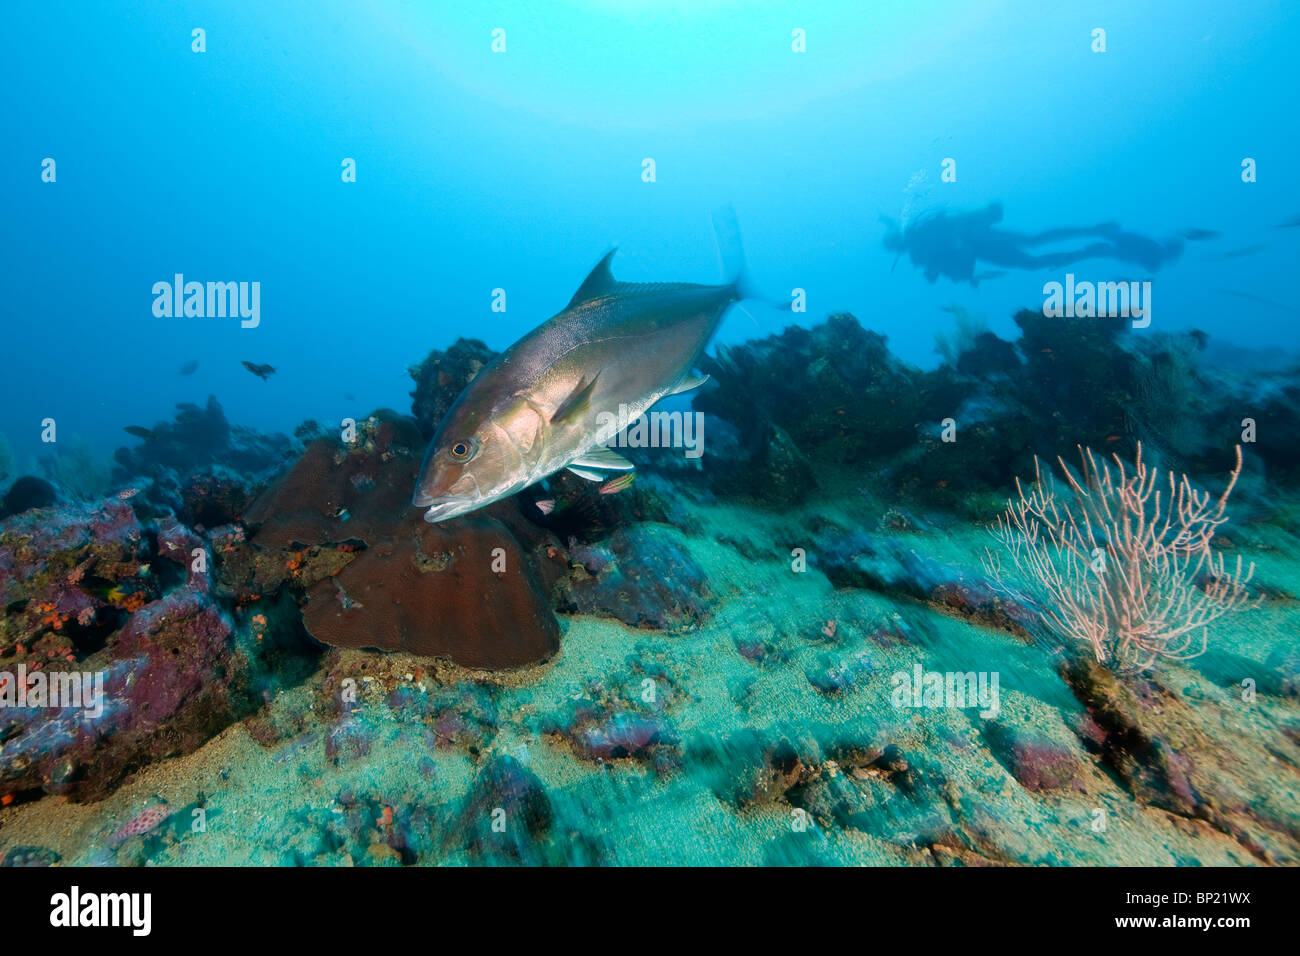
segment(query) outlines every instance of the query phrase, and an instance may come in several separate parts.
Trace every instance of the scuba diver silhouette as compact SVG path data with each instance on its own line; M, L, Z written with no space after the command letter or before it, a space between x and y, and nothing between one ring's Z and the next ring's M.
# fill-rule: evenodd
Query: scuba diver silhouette
M1115 222L1083 227L1061 227L1029 235L995 227L1003 218L1002 203L994 202L980 210L960 214L932 213L903 226L884 216L879 217L889 228L883 240L885 247L897 253L894 266L905 251L914 265L922 269L927 280L934 283L940 275L977 286L980 280L1003 274L999 272L975 273L979 263L1023 270L1058 269L1089 258L1103 258L1132 263L1153 272L1182 253L1182 241L1176 238L1164 243L1121 229ZM1077 238L1093 238L1099 240L1073 250L1035 253L1028 250L1048 243Z

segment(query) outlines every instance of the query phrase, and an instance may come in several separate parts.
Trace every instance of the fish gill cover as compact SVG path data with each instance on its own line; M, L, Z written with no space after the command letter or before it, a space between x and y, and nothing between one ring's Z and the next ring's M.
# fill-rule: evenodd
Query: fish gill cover
M4 353L0 433L0 859L6 865L1293 865L1300 862L1300 443L1300 361L1295 348L1300 144L1293 112L1300 11L1293 4L785 3L447 3L136 4L8 9L1 38Z

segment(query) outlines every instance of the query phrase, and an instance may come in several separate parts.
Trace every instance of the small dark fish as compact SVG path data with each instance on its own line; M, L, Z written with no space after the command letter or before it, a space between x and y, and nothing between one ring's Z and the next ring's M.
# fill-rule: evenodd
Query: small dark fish
M1273 228L1293 228L1300 227L1300 213L1283 222L1278 224Z
M1223 289L1215 289L1215 293L1229 295L1257 302L1294 314L1300 315L1300 311L1292 306L1249 293L1235 290Z
M1268 244L1258 244L1230 251L1223 254L1222 258L1226 260L1241 258L1252 255L1269 248Z
M1199 228L1190 228L1182 231L1181 235L1187 240L1194 241L1210 240L1220 238L1221 234L1219 231Z
M197 369L199 365L198 360L190 360L183 364L179 371L179 374L186 376L193 374Z
M124 427L124 431L133 436L145 440L153 439L154 435L150 429L140 426L132 425Z
M250 372L265 381L276 372L275 368L267 364L257 364L244 360L241 364Z

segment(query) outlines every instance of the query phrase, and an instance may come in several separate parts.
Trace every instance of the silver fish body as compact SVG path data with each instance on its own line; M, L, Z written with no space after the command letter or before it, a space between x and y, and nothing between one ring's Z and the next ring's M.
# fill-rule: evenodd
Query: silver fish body
M565 308L495 358L467 386L449 410L428 447L413 497L413 505L426 508L425 521L437 522L473 511L569 467L594 481L603 471L630 470L631 464L603 446L617 434L620 405L627 411L621 420L625 426L665 396L692 388L703 382L691 370L731 304L745 297L738 268L736 281L722 285L618 282L610 271L611 252L602 259Z

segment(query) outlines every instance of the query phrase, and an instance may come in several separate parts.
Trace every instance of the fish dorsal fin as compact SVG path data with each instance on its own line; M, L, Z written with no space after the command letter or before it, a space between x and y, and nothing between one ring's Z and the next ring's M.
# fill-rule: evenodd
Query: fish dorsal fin
M618 285L612 274L610 263L617 250L616 246L607 252L589 274L572 298L569 305L571 307L587 300L612 292Z
M589 407L593 389L600 373L598 372L589 380L583 377L551 416L550 422L553 426L578 417Z

